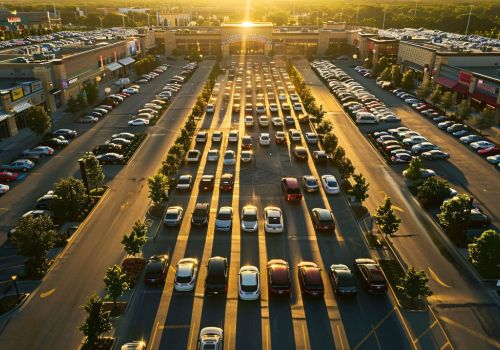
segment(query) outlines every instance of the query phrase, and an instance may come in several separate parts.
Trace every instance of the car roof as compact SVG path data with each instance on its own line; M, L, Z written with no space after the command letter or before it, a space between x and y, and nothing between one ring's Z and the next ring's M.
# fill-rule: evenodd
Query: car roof
M332 215L330 211L326 209L322 208L315 208L314 210L317 214L319 219L322 220L330 220L332 219Z
M193 275L195 265L194 262L183 262L179 264L177 270L177 276L180 277L189 277Z
M290 188L298 188L299 186L297 179L294 177L286 177L282 179L288 184L286 185Z
M207 209L209 207L209 203L196 203L195 208L196 209Z
M304 276L308 284L318 284L322 283L321 275L319 267L315 267L309 266L308 267L304 267L303 270Z
M277 207L266 207L264 210L266 211L268 216L273 217L277 217L281 216L281 209Z

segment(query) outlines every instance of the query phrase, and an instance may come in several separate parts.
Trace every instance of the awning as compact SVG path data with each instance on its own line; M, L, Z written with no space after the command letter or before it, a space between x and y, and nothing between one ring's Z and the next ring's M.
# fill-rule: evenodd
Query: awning
M33 106L32 105L32 104L28 102L22 102L18 104L14 106L13 105L13 110L15 113L19 113Z
M134 62L136 62L134 61L136 60L131 57L126 57L117 61L119 62L119 63L125 66L126 65L128 65Z
M110 70L110 71L114 71L119 69L122 68L122 64L121 66L120 64L116 62L113 62L108 64L107 63L106 68Z
M496 102L496 98L476 91L471 94L471 97L490 105L491 106L496 108L500 108L500 105Z
M0 122L4 121L5 120L10 117L10 114L2 113L0 113Z
M437 83L447 88L454 90L463 95L468 95L469 93L469 87L466 85L452 79L447 78L443 77L438 77L436 80Z

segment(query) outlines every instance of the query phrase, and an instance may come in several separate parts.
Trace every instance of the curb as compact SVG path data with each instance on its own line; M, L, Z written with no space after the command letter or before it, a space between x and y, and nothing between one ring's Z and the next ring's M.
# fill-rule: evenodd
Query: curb
M4 314L0 316L0 320L6 319L16 311L22 307L27 301L32 293L21 293L19 294L23 295L22 301L13 308Z

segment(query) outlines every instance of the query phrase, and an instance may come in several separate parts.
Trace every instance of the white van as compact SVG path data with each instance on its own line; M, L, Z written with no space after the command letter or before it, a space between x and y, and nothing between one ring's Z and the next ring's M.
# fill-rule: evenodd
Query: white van
M378 122L377 118L374 115L370 113L359 113L356 118L356 123L359 124L377 124Z

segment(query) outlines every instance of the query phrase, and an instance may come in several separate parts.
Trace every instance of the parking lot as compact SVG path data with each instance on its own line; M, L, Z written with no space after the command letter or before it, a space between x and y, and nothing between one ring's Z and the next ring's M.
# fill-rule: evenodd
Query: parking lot
M317 145L307 145L302 136L302 145L307 146L309 156L307 161L296 161L292 155L295 142L282 145L274 143L274 134L281 129L273 126L260 127L257 122L257 114L253 111L255 123L252 127L245 127L244 117L250 113L243 109L238 113L232 113L233 95L240 93L242 107L248 102L256 106L258 93L263 93L267 112L270 103L269 92L277 96L283 89L289 102L284 68L265 64L252 65L261 60L242 62L240 74L237 65L233 84L228 82L228 72L218 80L220 85L215 97L215 112L204 116L201 129L209 132L207 142L193 145L203 153L198 163L184 164L178 175L191 174L195 180L191 191L175 192L168 205L183 207L185 216L179 228L160 228L154 253L170 253L172 268L180 258L195 257L201 262L194 293L173 292L175 269L170 269L163 290L149 287L140 288L136 295L130 324L123 331L123 343L150 334L148 342L155 348L167 346L178 349L191 348L195 342L200 329L207 326L222 327L225 332L225 347L242 349L345 348L347 342L351 348L370 349L380 347L386 349L411 349L389 295L369 295L362 289L361 280L356 280L360 293L353 297L335 297L328 276L329 265L339 262L351 266L355 258L370 256L344 196L326 194L323 189L316 193L306 193L302 189L303 199L296 203L286 201L280 187L281 177L288 176L299 178L309 173L319 179L321 175L333 173L331 165L316 165L310 157ZM291 298L269 297L266 269L267 261L276 258L288 260L292 279ZM204 296L204 281L207 271L205 264L213 256L227 257L229 262L229 279L227 295ZM320 266L325 289L324 298L309 298L301 296L297 274L297 264L303 261L313 261ZM261 299L256 301L243 301L238 299L238 271L242 265L255 265L260 271ZM337 225L335 233L315 232L311 219L312 208L332 209ZM282 209L284 222L284 233L264 233L263 209L271 205ZM250 203L258 208L258 232L241 232L239 210ZM240 142L228 142L228 132L235 129L239 131L239 141L244 134L252 137L253 161L246 163L239 162ZM215 216L220 206L231 206L234 210L232 232L215 231ZM210 202L210 217L207 227L198 227L191 224L191 213L196 203ZM235 185L232 192L221 191L219 187L220 176L227 172L235 174ZM202 174L215 174L215 188L209 191L199 190L198 185ZM238 155L235 165L224 165L223 156L226 150L233 150ZM259 145L260 132L269 132L271 137L271 145ZM218 161L206 161L209 149L218 149L221 153ZM224 137L221 143L212 142L211 137L214 130L222 130ZM297 116L292 110L289 114L295 119L295 126L304 134L310 126L297 123ZM232 98L225 102L222 96L229 91ZM253 87L251 93L244 93L247 83ZM259 75L263 91L257 92L258 80ZM280 108L276 115L283 120L284 115ZM287 132L289 128L285 125L282 130Z

